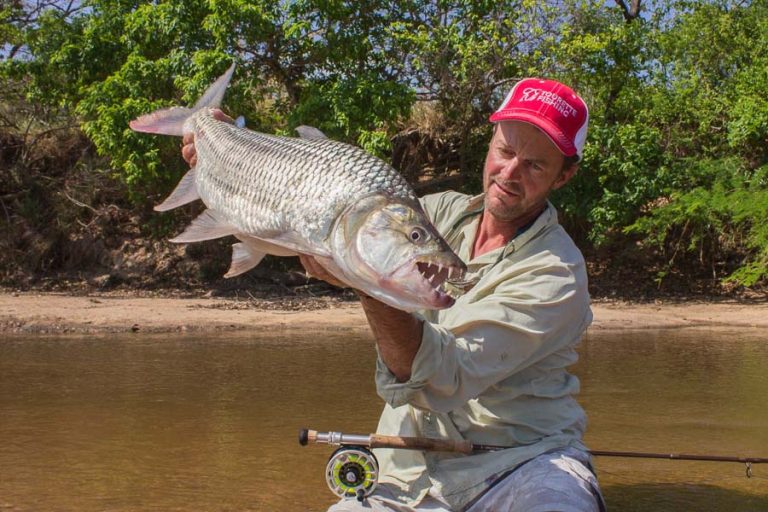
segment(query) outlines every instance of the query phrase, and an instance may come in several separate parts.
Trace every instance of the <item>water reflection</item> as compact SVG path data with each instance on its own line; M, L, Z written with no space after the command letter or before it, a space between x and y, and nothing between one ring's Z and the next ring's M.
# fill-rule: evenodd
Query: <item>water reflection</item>
M768 410L765 397L768 392L768 332L758 329L735 331L686 329L670 330L602 333L598 336L587 336L580 350L581 360L573 369L582 379L582 402L589 414L588 444L595 449L735 455L765 457L768 452ZM651 510L666 511L768 511L768 464L753 467L754 478L746 479L744 466L736 463L723 463L601 458L596 463L607 500L615 509L631 511Z
M100 338L8 338L0 340L0 505L0 510L271 510L291 511L324 510L333 500L322 479L329 447L299 447L295 437L300 427L372 433L381 407L373 386L374 355L370 338L328 332L301 334L280 332L208 336L116 336ZM693 329L626 333L593 333L582 343L580 363L573 369L582 379L582 400L590 416L589 445L601 449L684 452L768 456L768 408L764 407L768 383L768 335L765 331L711 332ZM768 466L754 466L755 477L747 481L741 465L599 458L596 463L611 510L768 510Z
M326 455L323 450L300 450L295 438L300 426L374 428L379 406L374 400L370 367L358 357L366 341L324 334L319 340L267 334L203 339L192 337L124 337L97 339L10 339L0 343L0 439L0 506L31 510L193 510L307 510L307 496L310 508L330 501L321 475ZM306 483L314 490L307 495Z

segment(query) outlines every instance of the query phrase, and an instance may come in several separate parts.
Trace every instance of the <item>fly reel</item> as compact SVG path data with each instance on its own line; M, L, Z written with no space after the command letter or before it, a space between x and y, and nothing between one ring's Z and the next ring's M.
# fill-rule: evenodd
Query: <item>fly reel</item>
M302 428L299 432L299 443L304 446L310 443L326 444L340 446L332 455L326 467L326 482L333 493L342 498L355 498L361 502L376 489L379 472L378 462L369 448L385 448L439 451L469 454L476 448L484 450L501 449L501 447L490 447L486 445L474 445L468 440L435 439L374 434L365 435L334 432L321 432Z
M361 502L374 491L377 485L379 470L379 465L373 453L363 446L351 446L347 445L339 448L332 454L326 467L326 482L333 493L342 498L355 498Z

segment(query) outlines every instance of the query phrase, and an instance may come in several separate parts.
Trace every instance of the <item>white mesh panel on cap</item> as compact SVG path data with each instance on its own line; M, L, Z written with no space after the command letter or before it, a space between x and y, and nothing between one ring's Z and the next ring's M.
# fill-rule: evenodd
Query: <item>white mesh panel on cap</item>
M497 112L503 109L511 99L514 94L515 91L520 84L524 80L521 80L516 83L506 96L500 105L496 112Z
M589 119L589 115L588 108L585 102L583 102L584 107L586 113L584 122L576 134L574 142L579 160L583 159L583 149L585 144L587 133Z

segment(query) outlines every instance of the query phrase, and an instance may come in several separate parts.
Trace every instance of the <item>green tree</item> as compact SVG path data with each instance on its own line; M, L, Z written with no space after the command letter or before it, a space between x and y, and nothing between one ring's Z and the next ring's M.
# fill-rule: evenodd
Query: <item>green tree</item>
M750 287L768 276L768 246L765 227L768 223L766 169L768 150L768 103L765 98L768 40L768 6L763 2L750 3L715 1L706 3L676 2L677 15L656 38L660 49L651 84L653 92L646 107L638 110L640 121L661 130L667 176L654 207L626 228L627 232L650 235L647 241L664 248L670 268L684 252L696 254L701 262L712 268L713 274ZM729 254L737 261L719 271L718 266Z
M643 252L661 251L669 269L685 262L712 268L717 276L748 285L765 281L768 262L765 203L768 139L768 4L763 1L711 0L635 1L565 0L560 1L366 0L160 0L155 2L98 0L70 3L51 1L0 3L0 39L4 43L0 72L6 91L22 91L27 103L77 120L101 154L109 156L115 171L138 204L150 204L173 185L184 170L176 140L134 133L128 129L128 120L161 107L193 103L209 83L234 61L239 65L225 100L226 111L244 115L253 130L289 134L299 124L315 125L334 138L357 144L380 156L389 155L392 137L400 131L423 146L398 148L400 164L428 145L427 156L408 175L417 185L445 179L469 192L479 192L483 157L490 132L487 117L518 78L540 76L559 79L573 86L590 105L590 133L578 177L555 197L568 225L599 247L641 241Z

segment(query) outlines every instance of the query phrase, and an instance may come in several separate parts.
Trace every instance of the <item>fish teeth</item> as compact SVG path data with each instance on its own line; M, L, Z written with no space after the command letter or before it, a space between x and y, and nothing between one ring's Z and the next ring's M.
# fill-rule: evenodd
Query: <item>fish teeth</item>
M464 272L458 267L448 265L444 266L442 263L431 260L426 261L421 261L418 267L420 273L436 291L447 294L457 299L457 293L449 287L442 286L447 282L456 283L457 281L460 283L464 276Z

